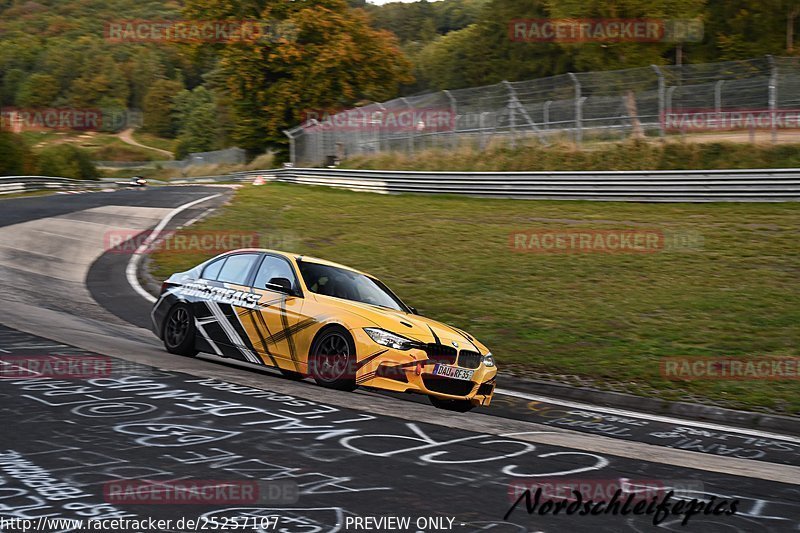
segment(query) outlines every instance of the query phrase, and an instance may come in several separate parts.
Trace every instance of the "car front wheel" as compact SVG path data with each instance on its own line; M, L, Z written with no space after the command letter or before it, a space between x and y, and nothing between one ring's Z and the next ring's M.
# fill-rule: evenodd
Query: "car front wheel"
M314 343L309 360L309 367L310 373L316 383L324 387L351 392L357 388L354 371L356 358L356 352L354 342L345 329L336 327L325 331Z

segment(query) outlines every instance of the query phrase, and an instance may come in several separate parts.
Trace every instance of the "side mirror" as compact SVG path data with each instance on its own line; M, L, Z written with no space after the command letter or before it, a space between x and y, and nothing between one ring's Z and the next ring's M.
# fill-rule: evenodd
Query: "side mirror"
M419 315L419 314L418 310L414 307L413 306L409 306L409 308L412 314Z
M270 279L265 285L266 289L287 294L294 295L294 291L290 280L286 278L280 277L276 277Z

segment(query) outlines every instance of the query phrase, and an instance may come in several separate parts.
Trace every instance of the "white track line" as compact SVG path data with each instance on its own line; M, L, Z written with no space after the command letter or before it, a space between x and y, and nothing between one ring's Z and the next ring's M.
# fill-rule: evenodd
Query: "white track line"
M684 426L696 427L769 439L786 441L794 443L800 443L800 438L790 436L716 424L689 420L607 407L601 407L583 403L563 400L530 394L522 392L504 389L497 389L495 393L528 400L553 404L571 408L629 417Z
M159 223L145 240L137 249L133 254L126 267L126 278L133 289L141 296L149 302L154 303L157 299L147 292L140 284L138 280L138 268L142 258L149 247L158 237L160 233L173 218L181 212L198 204L220 196L222 195L218 193L182 205L169 212Z

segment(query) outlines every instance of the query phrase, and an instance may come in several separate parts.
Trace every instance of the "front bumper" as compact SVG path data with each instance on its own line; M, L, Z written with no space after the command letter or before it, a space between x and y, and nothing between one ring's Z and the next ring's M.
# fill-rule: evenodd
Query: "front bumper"
M495 390L496 367L487 367L481 363L477 368L467 368L455 363L441 361L442 364L474 371L470 381L433 375L436 364L440 364L439 360L431 359L423 349L413 349L404 351L387 349L385 353L363 364L355 374L358 385L393 391L419 393L452 400L469 400L475 405L489 406Z

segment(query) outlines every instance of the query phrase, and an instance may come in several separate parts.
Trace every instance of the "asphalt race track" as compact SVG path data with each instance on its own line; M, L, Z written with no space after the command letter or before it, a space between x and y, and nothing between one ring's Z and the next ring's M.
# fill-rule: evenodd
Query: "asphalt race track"
M191 531L216 530L310 532L359 531L547 531L800 531L800 439L792 436L571 405L537 399L535 390L496 395L494 406L462 415L436 410L421 399L362 390L347 394L284 379L271 371L210 356L191 359L167 354L147 327L150 304L131 287L124 273L131 256L107 251L109 231L135 233L151 228L181 205L216 194L221 195L178 213L169 226L181 225L225 201L230 188L192 186L0 200L0 424L0 531L20 531L2 520L29 519L42 531L79 531L77 522L49 523L50 518L172 519L157 529L144 524L118 531ZM659 486L663 492L674 489L673 500L738 504L734 515L699 512L682 525L684 514L667 515L655 528L653 513L579 515L527 513L524 502L504 518L521 491L537 483L591 488ZM228 491L212 502L125 501L119 488L200 480L251 490L239 500ZM57 379L12 372L14 361L31 356L66 357L99 365L97 376ZM200 521L188 528L185 520Z

